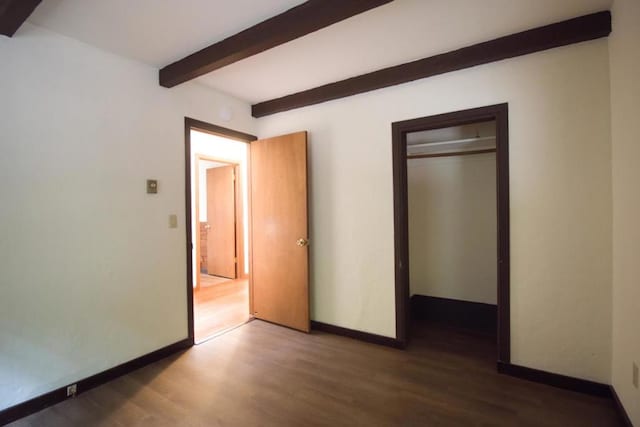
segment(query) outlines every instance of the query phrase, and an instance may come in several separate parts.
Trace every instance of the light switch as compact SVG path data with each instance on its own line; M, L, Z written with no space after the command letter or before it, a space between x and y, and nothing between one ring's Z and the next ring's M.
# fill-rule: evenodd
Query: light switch
M178 226L178 222L177 215L175 214L170 214L169 217L169 228L177 228Z
M153 179L148 179L147 182L147 193L150 194L156 194L158 191L158 181Z

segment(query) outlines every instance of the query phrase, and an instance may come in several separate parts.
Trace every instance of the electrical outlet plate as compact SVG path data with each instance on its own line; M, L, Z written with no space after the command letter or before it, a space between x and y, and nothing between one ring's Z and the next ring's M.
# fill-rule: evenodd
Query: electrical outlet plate
M639 388L639 370L638 365L634 362L632 366L632 382L635 388Z
M157 194L158 192L158 181L153 179L148 179L147 182L147 193L150 194Z
M77 391L77 384L73 384L68 386L67 387L67 397L74 396L76 395Z

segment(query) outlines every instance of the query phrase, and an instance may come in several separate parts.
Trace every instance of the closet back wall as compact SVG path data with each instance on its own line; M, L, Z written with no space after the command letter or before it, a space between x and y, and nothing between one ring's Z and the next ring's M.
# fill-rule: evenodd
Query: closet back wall
M493 304L497 303L496 176L495 163L495 153L445 157L436 157L408 160L409 227L410 261L410 294L414 294Z

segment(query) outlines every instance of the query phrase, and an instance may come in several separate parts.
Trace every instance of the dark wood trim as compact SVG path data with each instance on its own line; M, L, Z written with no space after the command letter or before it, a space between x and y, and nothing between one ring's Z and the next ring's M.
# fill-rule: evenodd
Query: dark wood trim
M471 330L491 336L496 336L497 330L497 305L421 295L413 295L410 300L411 320L424 320L431 321L457 328Z
M429 154L407 155L407 159L419 159L424 158L443 157L460 156L478 154L491 153L495 153L497 149L483 149L481 150L473 150L453 152L439 153Z
M169 88L198 77L220 68L306 35L361 13L388 3L393 0L309 0L280 14L192 54L161 69L159 73L159 85Z
M185 213L186 235L186 252L187 274L187 306L188 328L188 335L191 345L195 345L194 318L193 273L193 259L192 254L194 245L192 233L192 211L191 206L192 202L191 189L191 136L192 124L197 124L191 119L185 117Z
M186 239L187 284L187 297L188 335L191 345L195 344L194 324L193 289L193 261L192 252L194 245L194 237L192 233L191 184L191 130L195 130L247 143L257 140L256 136L212 124L187 117L184 118L185 157L185 209Z
M243 142L248 142L258 140L257 136L227 128L191 118L185 117L185 127L191 130L196 130L230 139L237 140Z
M409 282L409 242L408 219L408 188L407 173L406 132L402 131L405 126L401 123L392 123L392 147L394 211L394 252L395 274L395 298L396 320L396 339L406 346L408 339L408 331L410 320L409 299L410 295Z
M563 46L608 36L611 31L611 15L609 11L602 11L597 13L583 16L517 33L430 57L376 71L256 104L252 106L252 115L257 118L281 112L350 96L467 68Z
M408 339L409 311L409 241L408 218L408 201L406 137L408 133L468 124L492 120L496 121L497 216L498 264L498 282L497 286L498 314L497 336L498 348L498 361L510 362L510 303L509 290L510 271L509 244L510 240L509 197L508 103L483 107L392 123L392 152L393 174L394 212L395 284L396 324L396 338L405 345Z
M5 36L12 37L20 27L33 12L41 2L41 0L0 0L0 34Z
M510 362L510 338L511 334L510 325L510 206L509 155L509 131L508 104L495 105L496 129L496 139L497 215L498 240L497 244L498 256L498 284L497 288L498 306L498 360L506 363Z
M77 384L77 390L76 395L87 391L122 376L153 363L178 352L187 349L193 345L189 339L185 339L114 367L71 384ZM73 397L67 395L67 386L64 386L11 407L4 409L0 411L0 425L4 425L10 423L68 399Z
M625 427L633 427L631 420L618 395L612 384L610 387L613 400L617 411L622 422Z
M497 362L498 372L504 374L530 381L544 384L559 388L599 397L612 398L611 388L609 385L591 381L549 372L521 366L503 362Z
M346 328L320 322L311 320L311 329L328 333L342 336L374 344L397 348L404 348L404 345L398 340L393 338L370 333Z

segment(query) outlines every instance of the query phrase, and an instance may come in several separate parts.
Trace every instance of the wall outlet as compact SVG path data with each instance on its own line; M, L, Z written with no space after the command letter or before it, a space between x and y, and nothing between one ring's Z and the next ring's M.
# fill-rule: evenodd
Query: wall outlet
M74 396L76 395L77 391L77 384L73 384L68 386L67 387L67 397Z
M158 192L158 181L153 179L149 179L145 182L147 183L146 188L148 194L157 194Z
M638 388L639 386L639 370L638 365L634 362L632 365L632 382L635 388Z

